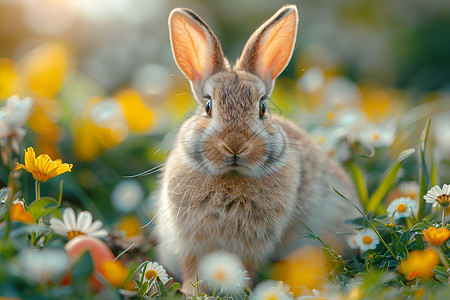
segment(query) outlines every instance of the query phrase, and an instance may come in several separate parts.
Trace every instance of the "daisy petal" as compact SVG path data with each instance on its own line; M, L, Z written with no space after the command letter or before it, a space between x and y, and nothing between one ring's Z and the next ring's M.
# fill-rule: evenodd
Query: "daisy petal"
M443 186L443 190L442 188L444 194L449 195L450 195L450 184L444 184Z
M63 213L63 219L68 231L76 230L77 222L76 223L76 218L74 210L70 207L69 207L65 209Z
M87 233L92 232L96 231L102 227L103 225L102 221L98 220L97 220L93 222L89 229L89 232Z
M88 233L88 231L92 231L90 229L92 222L93 218L91 213L87 211L82 211L78 216L77 220L77 224L76 229L81 232L84 233Z
M98 230L94 232L91 232L90 231L89 236L94 237L101 238L99 237L104 237L108 236L108 232L104 229L99 229L101 230Z
M50 219L50 228L54 229L55 230L60 230L67 231L66 224L65 226L64 222L59 219L54 217Z

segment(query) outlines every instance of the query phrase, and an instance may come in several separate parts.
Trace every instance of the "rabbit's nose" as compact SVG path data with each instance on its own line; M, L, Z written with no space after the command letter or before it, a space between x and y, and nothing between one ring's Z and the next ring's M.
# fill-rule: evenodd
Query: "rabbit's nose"
M248 140L246 136L244 134L240 133L231 133L227 135L226 134L222 148L225 152L231 155L238 155L241 153L247 148L247 144Z

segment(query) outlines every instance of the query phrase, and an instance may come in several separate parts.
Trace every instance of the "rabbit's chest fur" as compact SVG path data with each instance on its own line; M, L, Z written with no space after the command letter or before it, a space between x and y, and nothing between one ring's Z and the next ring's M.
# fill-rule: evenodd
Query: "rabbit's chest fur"
M173 248L186 253L200 256L206 253L219 249L225 250L235 253L250 264L257 264L260 260L264 260L273 253L276 245L280 243L287 228L297 214L297 200L295 196L299 183L295 168L288 167L275 178L271 177L257 178L234 176L209 176L192 170L174 157L168 166L173 175L165 181L163 191L161 213L165 215L167 225L175 236Z

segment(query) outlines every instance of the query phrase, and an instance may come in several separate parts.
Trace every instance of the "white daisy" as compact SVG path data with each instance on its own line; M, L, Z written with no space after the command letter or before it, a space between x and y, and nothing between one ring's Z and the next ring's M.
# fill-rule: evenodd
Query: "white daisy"
M378 245L380 241L379 238L373 230L369 228L368 228L358 231L355 235L355 241L356 243L359 247L362 253L370 249L375 249L377 245Z
M32 111L33 102L31 98L27 97L21 100L18 96L13 96L7 99L6 105L0 109L0 139L12 135L17 130L25 124Z
M220 292L226 295L235 295L243 292L243 290L249 280L247 272L239 257L233 254L223 251L216 251L205 256L200 262L198 267L200 279L206 281L209 285L211 289L216 291L220 290Z
M69 258L66 252L62 249L46 249L42 250L30 249L25 249L18 256L19 270L28 282L34 284L41 283L48 284L49 281L61 279L70 266Z
M420 188L417 182L415 181L406 181L408 182L404 182L400 183L398 187L400 192L402 196L407 197L408 197L414 200L418 200L419 196L419 188Z
M442 207L447 207L450 203L450 185L448 184L444 184L442 188L442 189L437 185L430 189L424 197L427 203L432 203L435 208L438 204Z
M56 233L64 236L68 236L69 240L79 235L86 235L98 238L102 237L106 237L109 233L104 229L102 229L103 223L99 220L93 221L92 214L88 211L84 211L80 212L77 218L73 209L69 207L64 210L62 220L58 218L53 217L50 221L50 226Z
M163 266L156 262L151 262L149 261L147 265L141 270L141 272L138 276L138 280L142 279L142 275L144 275L144 280L147 281L152 280L150 279L157 277L158 275L160 279L165 285L169 279L166 271Z
M410 217L412 212L414 212L415 209L417 205L416 201L415 201L408 197L401 197L392 201L389 205L387 209L388 216L391 217L393 216L395 210L394 220L396 220L400 218L406 218Z
M358 138L360 142L364 145L377 148L380 147L389 147L393 142L396 136L395 135L396 130L394 125L390 123L383 124L377 125L373 124L369 124L359 132L359 136Z
M292 293L289 293L289 287L285 285L281 282L278 282L270 280L266 280L257 285L254 290L254 297L251 299L260 300L284 300L293 299Z

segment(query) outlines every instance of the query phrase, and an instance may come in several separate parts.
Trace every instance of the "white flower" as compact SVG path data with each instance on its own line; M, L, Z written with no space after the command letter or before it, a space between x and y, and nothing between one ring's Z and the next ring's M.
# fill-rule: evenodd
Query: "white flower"
M377 148L380 147L389 147L393 142L395 138L395 126L390 123L379 125L369 124L363 129L359 132L359 136L358 138L360 142L364 145Z
M127 213L131 212L138 207L144 198L144 191L141 185L135 180L124 180L116 185L111 195L111 202L114 208L118 211L123 213Z
M355 249L359 248L358 242L357 244L355 237L357 236L354 234L353 234L347 238L347 243L350 248L351 249Z
M73 209L69 207L64 210L62 221L58 218L53 217L50 221L50 226L56 233L61 235L68 236L69 240L79 235L86 235L99 238L102 237L106 237L109 233L104 229L102 229L103 223L99 220L93 221L92 214L88 211L81 211L77 218Z
M169 279L166 271L163 266L156 262L151 262L149 261L147 265L142 269L140 275L139 273L138 280L142 279L142 275L144 275L144 281L148 281L157 276L159 276L160 280L165 284ZM144 274L142 273L145 272Z
M282 284L282 282L278 282L270 280L266 280L257 285L254 290L254 297L251 299L260 300L284 300L293 299L292 293L289 293L289 287Z
M234 295L242 293L249 279L246 271L240 259L236 255L222 251L216 251L205 256L200 262L198 268L201 281L204 280L210 285L211 290L218 290L227 295Z
M12 135L24 125L28 119L31 113L33 102L31 98L27 97L21 100L18 96L13 96L7 99L6 106L0 109L0 138L8 137L8 136Z
M377 245L378 245L380 241L379 238L373 230L369 228L368 228L358 231L355 235L355 241L356 243L359 247L362 253L370 249L375 249Z
M67 253L62 249L46 249L42 250L28 249L21 252L18 256L18 260L22 276L29 282L33 284L40 283L48 284L49 281L56 280L64 275L70 265Z
M317 127L312 130L309 134L319 147L323 151L327 153L330 157L339 162L343 162L350 158L351 153L350 148L348 143L344 141L345 136L341 130L335 128L335 127L330 126L328 127Z
M417 182L415 181L407 181L409 182L404 182L400 183L398 187L402 196L407 197L408 197L414 200L418 200L419 194L419 186Z
M325 79L324 73L321 68L315 66L310 68L301 76L297 82L298 86L303 90L301 91L307 94L311 94L316 91L321 87L324 85Z
M389 205L387 209L388 216L391 217L393 216L395 210L394 220L396 220L400 218L408 218L415 209L417 205L415 201L408 197L401 197L392 201Z
M434 208L435 207L439 204L441 206L445 207L449 205L450 201L450 185L448 184L444 184L442 188L442 189L437 185L430 189L424 197L427 203L432 203Z

